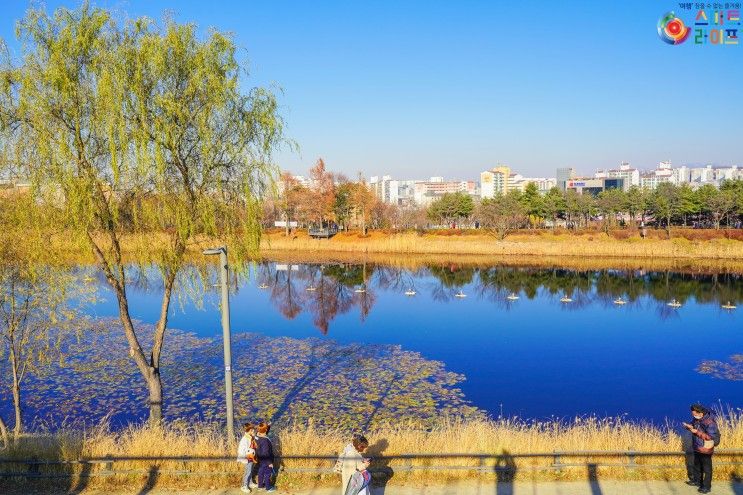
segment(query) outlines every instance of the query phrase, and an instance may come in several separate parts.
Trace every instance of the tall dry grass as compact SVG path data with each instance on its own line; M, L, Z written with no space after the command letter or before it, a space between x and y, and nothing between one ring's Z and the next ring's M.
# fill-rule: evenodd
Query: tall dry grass
M392 233L375 232L366 238L354 233L341 233L330 239L311 239L302 231L287 238L280 233L270 233L263 238L261 248L264 253L288 251L313 253L318 252L386 253L407 254L470 254L500 256L545 257L543 256L576 257L696 259L714 259L743 260L743 242L722 237L708 240L690 240L683 237L669 239L641 239L638 235L620 240L602 233L577 234L541 232L537 234L518 233L500 241L494 237L479 233L469 233L465 235L438 235L434 233L419 234L414 232Z
M264 234L261 244L261 253L268 258L283 253L332 256L338 254L368 255L373 254L408 255L459 255L486 256L537 261L542 258L559 258L569 263L571 259L592 259L683 260L690 263L708 263L714 260L743 264L743 240L739 240L740 232L700 230L677 230L671 240L654 235L642 240L635 231L615 231L610 235L600 232L569 232L564 230L554 231L524 231L513 234L501 241L480 231L433 231L424 233L372 231L366 238L355 232L341 233L330 239L311 239L305 231L299 231L286 238L282 232L269 231ZM45 250L52 253L62 262L77 263L91 263L95 261L89 247L62 232L42 232L36 234ZM166 236L156 233L123 236L121 243L126 259L138 262L143 256L157 262L159 249L167 244ZM203 248L220 243L218 239L196 238L189 244L186 256L190 261L204 263ZM0 232L0 245L4 241L12 243L23 237L20 232Z
M603 457L587 454L574 458L563 458L561 462L578 464L558 471L549 469L553 457L513 458L513 454L536 453L552 453L556 451L595 451L682 452L682 438L669 426L635 423L619 419L578 418L572 421L526 422L514 419L474 422L444 421L436 428L424 430L413 424L403 424L365 432L371 443L369 455L378 459L374 465L382 472L395 473L390 483L441 482L461 479L492 478L497 474L450 469L418 470L406 471L410 466L495 466L512 468L515 479L542 480L583 480L590 476L585 463L626 463L627 457ZM71 430L25 437L2 453L2 458L56 460L68 460L105 457L157 457L161 456L232 457L236 445L228 445L219 425L175 423L164 427L134 426L115 433L104 425L87 431ZM169 488L238 486L242 467L231 459L224 462L207 461L191 463L136 460L114 463L113 468L126 474L106 475L103 464L87 467L72 465L62 467L42 466L41 471L50 474L70 474L69 478L53 481L56 486L67 483L69 489L119 487L140 488L150 486ZM349 439L346 433L339 431L320 431L310 424L276 431L274 440L277 450L288 456L336 456ZM631 470L614 466L596 468L595 475L607 479L682 479L686 476L683 458L639 458L637 468ZM334 460L286 459L280 465L289 470L279 475L279 484L285 488L298 488L337 483L336 476L328 472ZM723 440L720 449L743 449L743 412L729 411L718 418ZM743 474L743 468L719 465L715 469L715 478L727 480ZM499 458L484 461L465 457L447 458L445 454L497 454ZM379 457L413 453L433 455L423 459L383 459ZM293 468L322 467L327 473L291 472ZM665 464L663 469L643 469L642 464ZM3 471L26 467L5 465ZM743 453L734 459L743 462ZM87 478L89 474L104 474Z

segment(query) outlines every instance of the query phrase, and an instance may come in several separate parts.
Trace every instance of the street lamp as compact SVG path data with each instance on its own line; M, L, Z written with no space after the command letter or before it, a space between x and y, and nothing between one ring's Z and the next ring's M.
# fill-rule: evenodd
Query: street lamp
M227 249L224 245L217 248L207 249L203 251L203 255L220 255L221 300L222 326L223 334L224 356L225 384L227 423L228 442L234 440L234 423L233 400L231 360L231 340L228 285L228 270Z

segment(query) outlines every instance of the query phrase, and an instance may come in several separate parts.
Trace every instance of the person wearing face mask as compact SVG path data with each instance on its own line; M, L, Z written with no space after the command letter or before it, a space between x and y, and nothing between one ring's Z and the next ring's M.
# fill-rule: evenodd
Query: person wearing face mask
M693 439L694 460L693 479L686 483L690 485L699 486L698 492L703 493L708 493L711 491L712 469L712 456L714 451L714 447L719 444L720 438L719 429L712 411L700 404L695 404L691 405L692 423L683 423L684 427L691 432Z

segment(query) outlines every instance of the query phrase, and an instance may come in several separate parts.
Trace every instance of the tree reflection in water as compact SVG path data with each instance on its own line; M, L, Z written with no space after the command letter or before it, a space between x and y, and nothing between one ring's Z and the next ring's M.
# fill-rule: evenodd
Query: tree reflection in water
M366 263L303 264L297 265L282 265L282 270L275 270L276 263L266 262L259 265L257 280L270 286L272 304L289 320L306 310L312 315L314 324L323 334L327 334L333 319L357 307L362 322L368 317L377 299L377 290L403 294L410 289L421 295L427 294L436 302L454 302L456 294L470 292L472 296L491 302L499 308L507 310L519 303L508 299L509 293L532 299L544 295L567 311L579 311L595 303L609 308L618 299L630 307L642 305L644 300L653 305L661 318L678 317L678 310L666 304L674 298L683 305L692 300L702 304L743 303L743 281L741 275L728 273L707 274L677 273L669 271L649 272L641 270L571 270L559 268L531 268L500 266L481 267L446 263L430 264L414 270L399 267ZM568 303L558 303L564 295L572 300Z
M312 422L317 426L352 430L361 424L372 427L392 422L409 421L429 426L442 418L484 418L484 413L469 404L458 387L464 376L446 370L443 363L426 359L416 352L405 351L398 345L366 344L340 344L328 339L273 338L251 333L233 334L233 373L237 419L268 419L285 425ZM108 415L114 426L146 418L145 389L133 386L137 374L118 351L128 346L115 320L90 321L89 328L82 330L83 340L71 335L65 340L66 361L54 364L47 373L28 376L26 409L28 416L49 426L81 421L90 426ZM188 333L172 329L167 340L163 373L166 394L165 414L168 419L199 419L217 421L224 417L224 404L221 338L200 338ZM138 323L143 335L152 336L152 327ZM0 413L7 412L8 400L0 403Z

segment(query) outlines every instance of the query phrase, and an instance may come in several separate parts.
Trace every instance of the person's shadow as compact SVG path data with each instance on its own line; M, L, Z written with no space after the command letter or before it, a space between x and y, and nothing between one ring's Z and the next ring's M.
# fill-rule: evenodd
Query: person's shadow
M587 463L587 471L589 483L591 490L591 495L602 495L603 493L600 487L598 480L597 464L593 463Z
M730 484L734 494L737 495L743 495L743 477L733 473L730 477Z
M11 458L13 452L19 453L18 458L30 460L37 462L36 464L29 464L15 463L11 461L0 463L0 471L21 474L17 476L0 476L0 493L16 494L41 493L46 493L49 485L49 477L55 478L60 492L73 494L78 493L87 487L89 479L90 464L83 464L81 468L77 469L71 464L46 464L45 462L61 461L65 459L59 439L53 435L45 436L28 437L22 436L11 445L5 447L0 457ZM31 452L43 452L43 456L30 455Z
M372 459L369 470L372 475L371 486L371 490L375 495L380 494L384 494L386 489L387 484L394 475L394 471L390 465L390 460L382 457L389 444L387 440L383 438L378 440L373 444L368 447L363 455Z
M496 462L493 468L496 474L496 495L513 495L514 491L513 485L517 472L517 468L514 457L507 450L503 449L502 454L496 458Z

